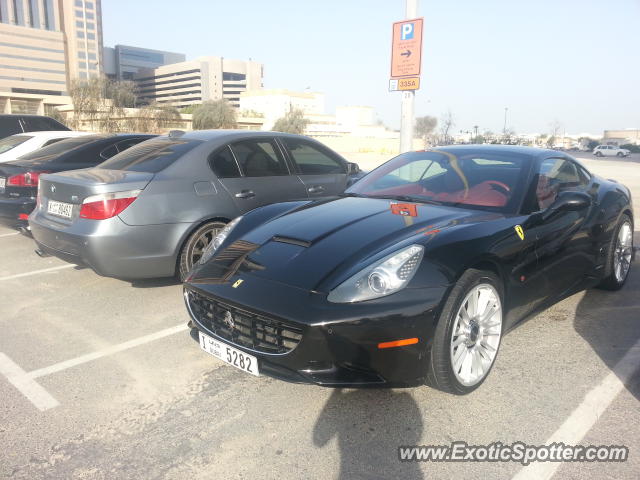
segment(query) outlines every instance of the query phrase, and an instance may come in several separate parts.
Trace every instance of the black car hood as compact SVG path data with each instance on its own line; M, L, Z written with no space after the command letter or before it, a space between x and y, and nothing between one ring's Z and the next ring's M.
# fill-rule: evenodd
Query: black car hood
M416 217L392 213L391 205L394 201L368 198L341 198L335 200L313 203L286 213L276 218L269 220L233 241L215 255L212 260L196 269L189 281L195 283L225 283L237 273L248 274L311 291L320 289L322 281L337 270L348 269L365 261L370 257L404 242L427 244L431 233L463 224L468 224L504 216L480 211L426 204L416 204Z

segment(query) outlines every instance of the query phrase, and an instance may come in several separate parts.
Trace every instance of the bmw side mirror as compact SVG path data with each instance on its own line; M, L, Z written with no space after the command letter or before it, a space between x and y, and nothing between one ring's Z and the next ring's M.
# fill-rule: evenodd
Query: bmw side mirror
M353 175L359 173L360 171L359 165L356 163L349 162L347 165L347 174L349 175Z
M572 211L579 211L589 207L591 204L591 197L587 194L583 192L570 191L566 191L560 193L554 203L548 207L548 208L543 214L543 220L546 220L558 213Z

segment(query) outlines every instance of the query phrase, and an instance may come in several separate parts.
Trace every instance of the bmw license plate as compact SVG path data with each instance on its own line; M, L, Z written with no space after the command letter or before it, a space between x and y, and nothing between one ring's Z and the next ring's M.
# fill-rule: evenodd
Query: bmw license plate
M258 362L256 357L247 354L218 340L199 332L200 347L206 352L216 357L226 363L255 376L259 376Z
M49 200L48 202L47 213L69 219L72 217L73 204Z

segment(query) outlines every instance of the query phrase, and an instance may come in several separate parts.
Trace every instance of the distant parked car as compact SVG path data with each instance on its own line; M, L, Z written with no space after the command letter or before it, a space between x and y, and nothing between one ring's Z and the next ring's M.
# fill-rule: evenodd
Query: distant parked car
M58 172L93 167L136 144L154 137L153 135L137 134L94 134L65 139L25 155L13 161L0 164L0 223L15 228L23 228L28 226L27 218L36 206L36 197L38 190L39 178L43 173Z
M51 130L67 131L71 129L50 117L37 115L7 114L0 114L0 139L12 135L26 132L41 131L53 131Z
M599 145L593 149L593 154L600 157L605 156L613 156L624 157L628 156L631 152L629 150L625 149L612 145Z
M63 139L86 135L90 135L90 132L67 131L39 131L13 135L0 140L0 163L14 160L24 155L54 143Z
M72 263L87 265L102 275L128 279L179 276L183 278L200 258L212 239L233 219L260 206L299 199L307 200L340 194L360 173L359 168L320 143L304 136L270 132L211 130L213 131L174 132L131 148L93 169L42 176L39 207L29 218L30 227L40 251L57 256Z

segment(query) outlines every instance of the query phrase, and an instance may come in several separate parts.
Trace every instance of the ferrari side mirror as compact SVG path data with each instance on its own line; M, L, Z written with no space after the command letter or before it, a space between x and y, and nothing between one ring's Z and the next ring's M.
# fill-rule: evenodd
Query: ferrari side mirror
M548 209L543 212L543 220L546 220L558 213L563 212L583 210L591 205L591 197L587 194L583 192L571 191L566 191L560 193L554 203L548 207Z

